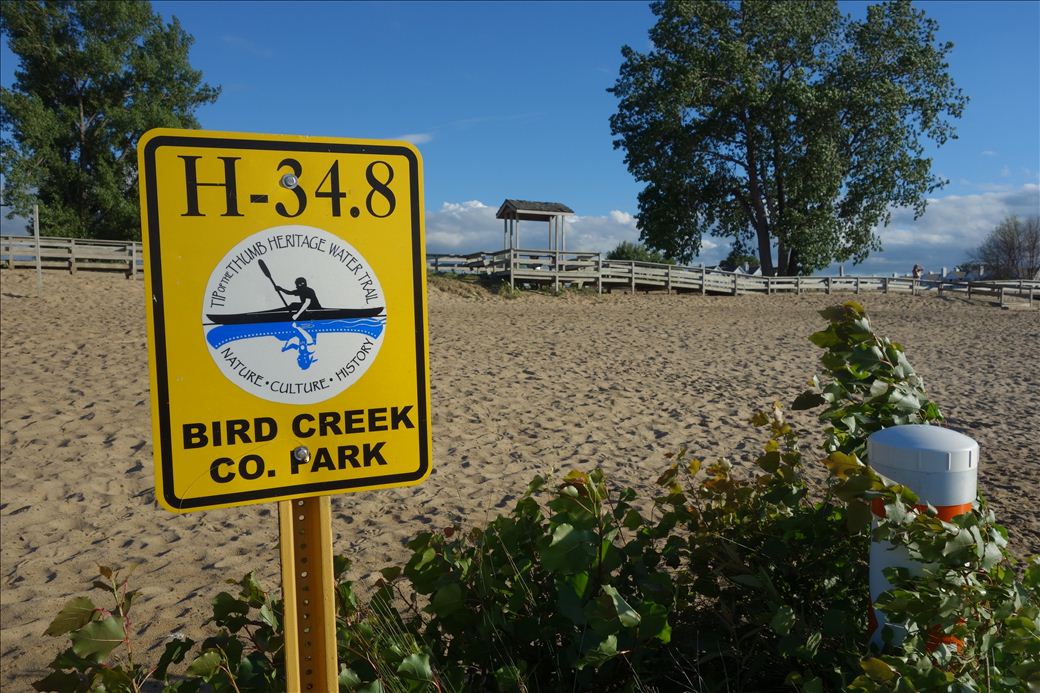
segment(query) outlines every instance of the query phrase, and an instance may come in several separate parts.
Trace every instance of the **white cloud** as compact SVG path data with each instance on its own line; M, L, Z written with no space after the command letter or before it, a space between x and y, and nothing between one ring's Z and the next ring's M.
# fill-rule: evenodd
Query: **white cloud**
M994 150L986 149L988 150L983 150L980 154L981 156L988 157L994 157L998 155L998 153Z
M488 206L476 200L459 203L444 202L439 210L426 212L427 240L427 251L434 253L462 253L498 250L505 246L503 222L495 217L498 208ZM629 213L619 210L614 210L604 216L568 216L565 221L567 249L607 253L623 241L638 241L638 233L634 217ZM541 248L548 247L548 224L528 221L520 223L520 243L522 247Z
M427 253L464 253L499 250L505 246L503 222L495 217L498 208L489 206L476 200L458 203L444 202L439 210L426 212ZM613 210L602 216L573 215L566 217L566 247L571 250L607 253L623 241L638 242L639 236L635 216L623 210ZM548 247L548 224L528 221L520 223L520 247L538 249ZM702 241L702 253L693 264L703 261L708 267L716 264L729 253L728 242L706 236Z
M883 246L883 252L874 254L861 265L849 272L862 274L895 272L906 273L914 263L920 263L929 271L938 271L944 266L950 269L968 259L995 226L1010 214L1024 217L1040 215L1040 185L1028 184L1016 189L970 195L956 195L930 200L925 214L915 221L912 210L904 208L893 209L890 226L878 230Z
M404 141L417 145L429 142L433 139L433 135L429 133L412 133L406 134L399 135L393 139Z

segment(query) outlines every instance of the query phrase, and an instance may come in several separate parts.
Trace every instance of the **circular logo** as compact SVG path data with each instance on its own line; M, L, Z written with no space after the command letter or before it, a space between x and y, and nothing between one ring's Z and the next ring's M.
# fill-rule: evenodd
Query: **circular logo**
M234 246L211 272L202 307L202 324L209 352L223 375L245 391L269 401L291 404L319 403L346 390L363 375L376 357L383 340L386 321L385 298L375 272L358 251L342 239L319 228L297 225L274 227L251 235Z

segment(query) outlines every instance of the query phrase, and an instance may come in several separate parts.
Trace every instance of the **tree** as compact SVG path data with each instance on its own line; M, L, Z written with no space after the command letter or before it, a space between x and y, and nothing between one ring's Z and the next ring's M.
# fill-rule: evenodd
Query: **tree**
M611 251L607 255L607 260L617 260L632 261L665 264L674 264L674 261L666 257L661 253L647 248L645 245L628 241L622 241Z
M726 258L719 263L720 268L726 271L733 271L744 266L748 272L753 273L760 267L760 262L758 257L748 254L738 247L734 247Z
M981 265L987 278L1000 279L1034 279L1040 270L1040 217L1034 216L1022 221L1016 216L1009 216L1002 221L989 235L977 250L973 261Z
M764 274L806 273L849 258L859 262L881 246L875 227L888 222L891 205L911 206L919 216L924 210L927 195L945 183L932 174L920 139L929 138L939 146L955 134L949 118L959 117L967 101L949 76L945 59L953 44L936 42L937 24L903 0L868 7L864 21L841 15L836 2L678 0L651 4L658 20L649 32L653 48L645 55L625 45L618 79L610 90L620 101L611 122L615 148L625 149L627 169L646 186L639 195L639 225L642 242L686 262L699 252L705 231L756 248Z
M34 202L40 205L41 233L79 237L140 238L135 144L144 132L155 127L197 127L194 110L215 100L220 90L201 82L201 73L191 68L188 53L192 40L176 19L165 25L147 2L83 0L75 3L56 0L0 2L0 31L19 60L13 88L0 91L0 152L4 182L4 199L18 215L29 216Z

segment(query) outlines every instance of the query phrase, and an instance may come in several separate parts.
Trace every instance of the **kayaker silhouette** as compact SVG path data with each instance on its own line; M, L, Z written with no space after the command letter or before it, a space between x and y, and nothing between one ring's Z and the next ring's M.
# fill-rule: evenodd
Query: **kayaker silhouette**
M303 277L298 277L295 281L296 290L285 289L275 284L276 290L282 293L299 297L300 299L299 303L294 302L287 307L295 311L292 317L293 322L299 319L302 314L309 309L318 309L322 308L315 291L307 285L307 280Z

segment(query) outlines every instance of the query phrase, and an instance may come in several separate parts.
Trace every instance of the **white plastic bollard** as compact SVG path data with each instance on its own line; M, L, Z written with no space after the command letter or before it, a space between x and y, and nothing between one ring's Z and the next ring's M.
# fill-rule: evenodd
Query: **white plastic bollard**
M974 439L950 429L927 425L901 425L877 431L868 438L869 466L881 475L914 491L920 498L919 510L929 503L937 509L939 517L945 521L972 509L977 493L977 475L979 460L979 445ZM895 547L888 543L875 541L871 543L869 576L871 603L892 586L882 572L887 567L907 567L913 574L918 568L902 547ZM870 614L871 642L878 647L883 647L882 628L886 623L884 613L872 609ZM905 630L895 624L889 624L893 631L893 643L898 644L905 636ZM871 509L876 517L884 517L884 504L876 500Z

